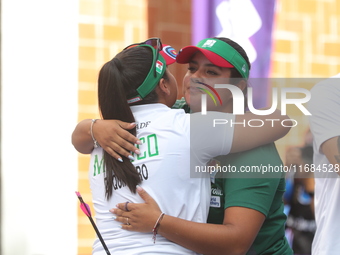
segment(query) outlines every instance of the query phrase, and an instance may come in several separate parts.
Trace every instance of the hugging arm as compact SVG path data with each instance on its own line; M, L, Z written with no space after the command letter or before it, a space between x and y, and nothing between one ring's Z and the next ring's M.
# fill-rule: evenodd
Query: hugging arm
M90 154L92 151L94 147L94 143L91 136L90 131L91 121L93 120L87 119L84 120L78 123L75 129L72 134L72 143L76 150L81 153L86 154Z
M233 153L247 150L263 145L273 142L281 138L287 134L292 126L292 122L287 115L281 115L281 111L277 110L275 112L269 115L261 116L248 112L243 115L237 115L235 121L235 126L232 146L231 151Z
M265 217L263 214L255 210L242 207L230 207L225 210L225 215L223 224L209 224L192 222L183 220L165 215L159 229L159 233L168 239L177 243L187 248L203 254L246 254L252 244L264 221Z
M168 239L178 244L196 252L204 254L233 254L237 255L242 254L246 254L252 244L264 221L265 215L255 210L242 207L228 207L225 211L223 224L210 224L193 222L174 217L165 214L159 226L158 233ZM137 190L139 194L146 202L141 204L128 203L128 211L124 211L126 203L118 204L118 209L113 209L110 211L116 214L116 220L125 223L128 216L130 225L123 224L122 228L128 230L141 232L151 232L161 212L156 202L143 189L139 188ZM150 233L150 239L152 234Z
M117 159L120 158L120 155L127 157L130 155L130 151L136 152L137 148L133 144L141 142L137 138L127 131L135 127L135 123L128 123L117 120L96 120L92 127L93 136L97 140L98 144L112 156ZM75 129L72 134L72 143L77 151L84 154L88 154L91 153L94 147L94 142L91 135L91 119L85 119L77 124Z
M248 150L259 146L273 142L278 139L281 138L289 132L292 122L287 115L281 115L281 111L277 110L273 113L266 116L260 116L250 113L236 116L235 123L235 128L232 145L231 152L236 152ZM138 148L132 145L136 143L140 145L140 141L134 136L127 131L125 131L135 127L135 123L128 123L116 120L97 120L93 125L92 129L94 137L103 149L116 159L120 158L120 155L127 157L130 155L130 151L139 154ZM94 144L90 133L91 121L89 118L78 123L72 135L72 143L78 152L85 154L91 153L94 147ZM258 125L258 123L252 123L253 118L262 122L264 126L258 127L253 127L250 125ZM284 121L284 125L282 125L282 121Z

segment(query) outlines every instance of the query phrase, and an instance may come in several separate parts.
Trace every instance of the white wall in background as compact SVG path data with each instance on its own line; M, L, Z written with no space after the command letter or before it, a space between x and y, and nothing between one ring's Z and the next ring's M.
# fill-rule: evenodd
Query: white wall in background
M77 188L77 154L71 144L71 134L77 121L78 45L78 0L1 0L1 50L1 150L1 174L2 188L1 193L2 205L1 217L2 255L75 255L77 251L77 211L78 201L75 192Z

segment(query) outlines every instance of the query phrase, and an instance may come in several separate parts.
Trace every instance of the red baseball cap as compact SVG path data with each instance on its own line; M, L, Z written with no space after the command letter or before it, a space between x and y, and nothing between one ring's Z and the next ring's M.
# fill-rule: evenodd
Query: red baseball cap
M189 63L194 54L199 51L199 52L203 53L208 60L213 64L220 67L233 68L234 66L222 57L215 53L211 51L197 47L198 46L188 46L181 49L177 57L176 62L182 64Z
M231 68L236 68L244 78L248 79L249 75L249 68L248 64L238 51L228 44L220 40L212 38L202 39L196 46L188 46L181 49L178 54L176 58L177 63L184 64L189 63L192 57L196 52L200 52L213 64L220 67Z

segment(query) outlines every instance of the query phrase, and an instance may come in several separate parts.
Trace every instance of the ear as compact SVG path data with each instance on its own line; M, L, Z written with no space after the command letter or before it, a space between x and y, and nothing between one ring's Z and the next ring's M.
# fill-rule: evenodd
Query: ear
M165 79L163 78L161 78L159 82L158 86L161 92L167 95L170 95L170 89L169 85Z

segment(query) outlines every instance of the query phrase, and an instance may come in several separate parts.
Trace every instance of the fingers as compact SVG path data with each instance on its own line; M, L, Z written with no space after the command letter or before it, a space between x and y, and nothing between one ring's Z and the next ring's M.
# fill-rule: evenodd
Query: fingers
M132 152L138 154L139 154L139 150L138 147L134 146L134 144L132 144L118 134L114 137L110 139L112 140L107 144L105 145L115 151L117 153L123 156L128 157L129 154L130 156L130 152ZM103 149L105 148L102 145Z
M122 203L119 203L116 205L117 209L114 208L109 211L111 212L118 215L122 215L124 211L125 212L130 212L134 210L135 209L139 210L138 209L139 204L137 202L137 204L130 202L126 202ZM157 203L155 201L141 186L137 185L136 189L141 198L148 204L152 206L153 207L158 207Z
M112 149L110 148L112 147L107 147L103 148L105 151L109 153L112 157L121 162L123 162L122 156L118 154Z
M138 184L136 189L141 198L147 203L155 202L154 201L154 199L140 186Z
M116 215L113 216L113 218L114 220L119 222L122 223L122 228L125 229L129 230L129 226L130 228L130 230L133 222L131 218L130 217L130 213L124 211L124 210L119 209L115 208L117 209L111 209L110 212ZM124 203L122 203L122 204L124 208Z
M126 129L126 130L121 130L123 129L117 130L117 132L118 134L127 141L134 144L141 144L141 141L136 137L130 133L131 132L125 131L128 130L133 129L136 125L136 123L129 123L121 121L117 121L117 122L121 128Z
M126 149L125 149L118 144L112 141L109 143L101 146L107 152L113 157L122 162L122 157L128 158L130 160L135 160L131 152ZM140 154L140 152L138 148L129 143L128 143L124 146L131 149L136 154ZM126 141L118 137L117 139L122 142L120 143L125 143ZM121 160L118 159L120 158Z
M150 232L154 226L155 223L161 212L156 203L149 204L145 203L134 203L130 202L128 203L124 202L116 205L116 208L112 208L110 211L113 215L113 220L120 222L123 229L136 231L141 232ZM127 225L128 222L131 225ZM128 220L125 218L129 218Z
M125 210L123 210L119 208L119 204L118 203L117 208L113 208L109 210L110 212L116 215L116 216L113 217L119 216L123 216L122 215L124 211Z
M128 230L132 230L132 226L131 222L132 223L130 218L122 216L114 216L113 218L114 220L119 222L122 223L121 228Z
M130 218L129 218L122 216L118 216L114 218L114 220L121 223L121 225L119 227L125 230L133 231L144 232L152 232L149 229L145 230L140 229L140 227L138 227L138 223L137 223Z
M123 224L119 226L121 227L121 228L125 230L128 230L133 231L133 226L130 224L131 225Z
M130 211L128 208L128 204L131 202L127 201L124 206L124 210L126 211Z
M125 216L126 216L125 212L127 213L133 211L135 208L135 204L127 201L128 202L122 203L120 203L116 205L116 208L113 208L109 210L110 212L119 216ZM123 214L124 212L124 215Z
M128 212L133 210L133 203L128 203L128 205L125 201L125 203L120 203L116 205L117 209L112 209L109 211L117 215L122 215L123 212Z
M109 153L113 157L117 159L118 161L123 162L122 156L130 160L134 160L133 154L140 154L139 147L134 144L142 144L142 142L128 131L126 131L136 127L136 123L129 123L117 120L98 120L94 130L96 139L103 149Z
M133 123L125 122L118 120L117 119L117 123L123 128L128 130L133 129L136 125L136 124L134 121Z

